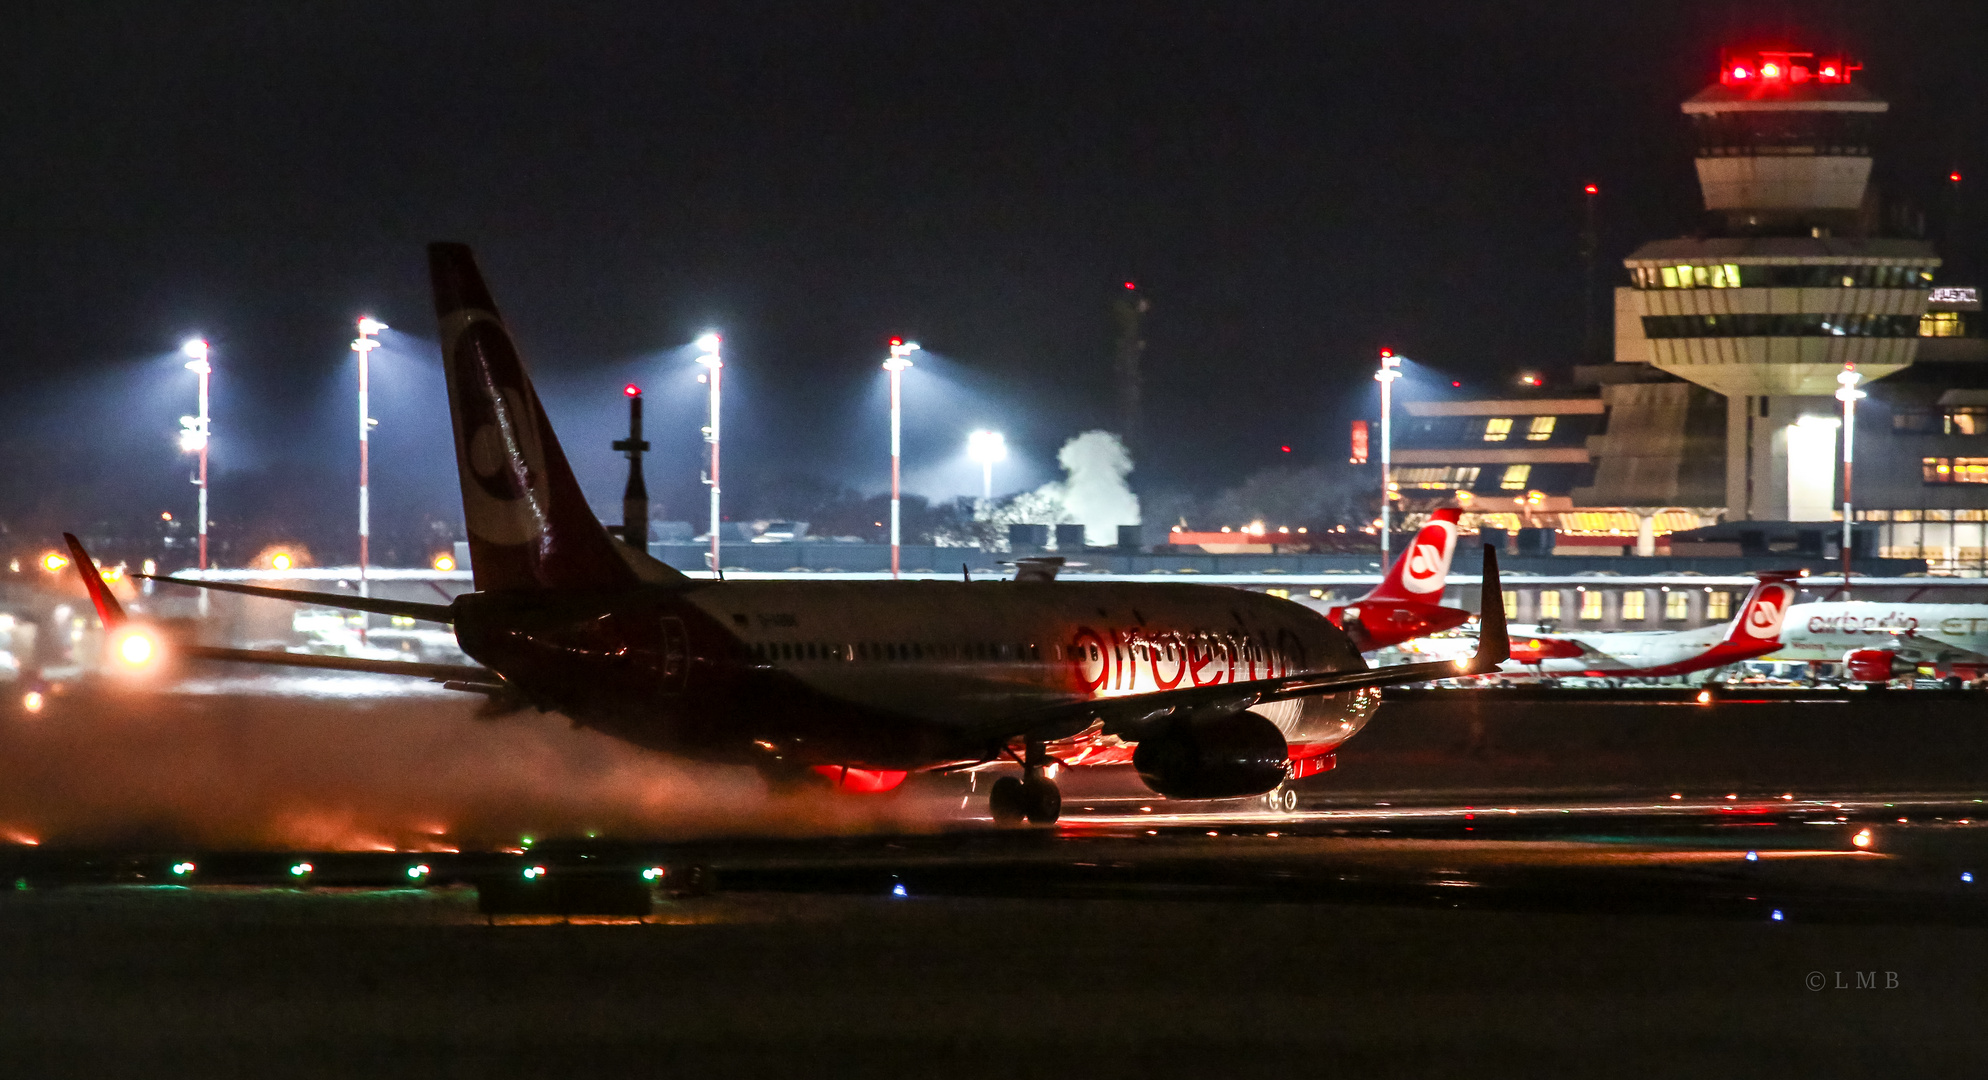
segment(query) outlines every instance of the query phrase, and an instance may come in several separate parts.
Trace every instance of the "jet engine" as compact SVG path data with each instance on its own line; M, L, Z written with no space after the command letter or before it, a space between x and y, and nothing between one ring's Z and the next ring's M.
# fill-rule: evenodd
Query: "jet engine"
M1866 683L1884 683L1896 676L1917 671L1916 665L1899 657L1893 652L1874 649L1861 649L1846 652L1843 662L1853 680Z
M1285 778L1289 751L1282 733L1268 718L1248 710L1187 717L1152 732L1138 742L1132 761L1143 782L1154 791L1170 798L1211 799L1253 796L1272 790Z

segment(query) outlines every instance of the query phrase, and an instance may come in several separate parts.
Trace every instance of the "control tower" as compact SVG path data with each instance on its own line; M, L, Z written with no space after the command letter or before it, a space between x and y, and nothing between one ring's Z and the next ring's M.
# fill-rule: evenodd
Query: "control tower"
M1647 363L1727 397L1726 496L1729 520L1828 520L1832 514L1831 478L1817 468L1834 460L1837 375L1851 362L1867 381L1900 371L1918 356L1920 324L1939 259L1924 239L1887 235L1882 207L1871 186L1871 133L1888 105L1852 79L1861 66L1842 55L1761 51L1723 56L1718 81L1682 104L1697 139L1696 166L1707 217L1701 236L1647 243L1625 260L1632 284L1616 291L1617 361Z

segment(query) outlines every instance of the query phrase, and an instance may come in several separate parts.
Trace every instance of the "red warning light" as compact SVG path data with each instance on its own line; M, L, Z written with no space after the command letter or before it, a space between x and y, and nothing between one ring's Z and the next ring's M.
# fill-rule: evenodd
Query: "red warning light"
M1280 448L1283 453L1292 453L1292 448L1288 445L1281 445Z
M1733 81L1746 81L1752 79L1752 73L1750 69L1744 65L1735 65L1731 70L1730 76Z
M899 346L903 344L903 340L899 337L892 337L888 343L892 346Z
M1383 348L1380 352L1381 357L1386 358L1391 357L1394 355L1392 350L1388 348Z
M1451 384L1453 388L1460 388L1461 384L1460 380L1453 380Z
M1585 186L1584 190L1586 194L1593 195L1598 194L1598 185L1591 183Z
M1765 79L1772 80L1780 78L1782 72L1779 65L1771 62L1762 65L1760 72L1761 76Z
M1134 282L1128 281L1123 283L1123 287L1127 290L1134 290L1136 287Z
M632 398L640 396L641 392L640 388L635 384L631 383L624 386L624 392L625 396Z
M1951 172L1948 178L1951 183L1960 183L1962 179L1962 174L1957 170Z

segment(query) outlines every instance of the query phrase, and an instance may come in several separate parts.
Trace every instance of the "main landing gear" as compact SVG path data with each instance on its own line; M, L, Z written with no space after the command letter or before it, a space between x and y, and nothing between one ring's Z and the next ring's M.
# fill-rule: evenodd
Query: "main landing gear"
M995 781L990 792L989 808L997 824L1005 826L1017 825L1025 820L1033 824L1046 825L1055 823L1060 815L1061 797L1056 784L1045 776L1044 769L1050 761L1041 741L1027 740L1025 746L1022 777L1005 776Z

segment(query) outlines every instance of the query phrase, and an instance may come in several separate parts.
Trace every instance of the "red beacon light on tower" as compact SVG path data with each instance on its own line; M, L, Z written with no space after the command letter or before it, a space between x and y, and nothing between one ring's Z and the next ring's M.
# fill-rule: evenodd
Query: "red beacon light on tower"
M1741 56L1728 55L1722 64L1720 83L1731 86L1783 87L1815 81L1825 83L1847 83L1851 81L1851 73L1862 66L1841 57L1826 57L1817 62L1814 53L1777 51L1763 51Z
M631 383L624 386L624 395L630 398L638 397L641 393L641 389L635 384Z

